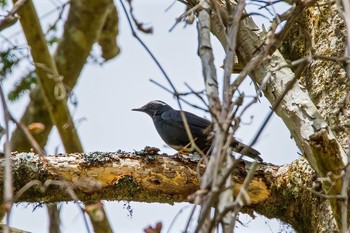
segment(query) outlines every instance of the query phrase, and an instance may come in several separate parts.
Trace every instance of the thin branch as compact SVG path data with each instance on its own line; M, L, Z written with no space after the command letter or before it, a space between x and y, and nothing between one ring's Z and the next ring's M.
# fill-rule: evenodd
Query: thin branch
M123 10L127 19L129 26L131 30L132 34L135 38L142 46L145 49L162 73L171 87L174 91L175 94L174 95L176 96L178 92L177 93L176 89L174 85L158 60L148 47L142 40L138 35L135 30L132 23L127 10L123 2L123 0L120 0Z
M18 16L17 18L16 14L21 7L28 1L26 0L18 0L13 6L11 10L10 10L8 14L4 19L0 20L0 31L1 31L6 28L9 27L18 21Z
M185 205L187 206L182 207L175 216L172 221L167 231L167 233L170 233L172 229L172 228L175 223L177 219L183 212L183 211L189 207L191 206L189 205ZM195 208L195 207L196 206L192 207Z
M5 124L5 135L6 133L4 146L5 160L5 166L4 171L5 169L4 178L4 194L3 207L7 213L6 218L6 223L4 231L6 233L10 232L9 226L10 224L10 218L11 208L13 204L13 184L12 173L11 154L10 141L9 137L10 137L9 125L10 117L3 90L1 81L0 84L0 96L4 114Z
M172 32L173 30L178 24L179 23L185 18L189 16L192 16L194 13L195 12L199 9L200 9L201 4L200 6L200 4L198 4L188 10L184 13L178 17L177 17L175 22L173 26L169 29L169 32Z
M50 115L51 120L56 126L63 144L67 152L78 152L83 150L77 131L74 125L67 105L64 85L62 83L63 77L58 73L56 65L51 55L46 42L35 7L30 0L18 13L21 16L20 21L28 44L31 48L31 54L36 67L36 71L47 109ZM68 122L70 127L66 127Z
M58 43L53 56L59 74L67 78L63 79L64 85L71 90L76 84L82 68L85 64L86 60L90 53L92 46L98 39L101 29L106 21L106 15L110 8L114 4L112 0L102 0L97 2L93 1L76 0L74 1L69 1L70 6L68 11L67 19L64 24L64 32ZM45 130L39 135L33 136L37 139L40 146L44 147L47 141L48 136L52 128L53 124L47 111L41 91L38 86L30 92L31 101L26 107L25 111L21 118L21 120L26 126L33 122L41 122L45 124ZM11 142L15 150L22 151L26 151L31 147L20 129L16 128L11 137ZM79 40L74 39L75 31L71 28L79 28L81 35L85 42L82 45ZM58 11L61 6L52 10L47 14ZM25 22L33 23L33 19L29 17ZM72 121L62 121L64 125ZM69 60L74 60L74 62L65 62ZM19 33L24 33L20 29ZM44 18L41 16L40 21ZM32 51L35 49L31 46ZM22 9L27 7L25 5ZM45 45L47 44L45 39Z
M342 184L341 196L343 196L343 201L341 205L341 214L342 214L341 218L342 228L342 232L347 232L348 228L348 210L349 192L348 194L350 179L350 166L346 166ZM349 151L348 153L348 165L350 160L349 157Z
M156 64L171 87L173 91L173 95L176 97L179 108L180 108L182 120L183 120L185 129L191 145L191 150L195 150L200 154L203 156L206 156L196 144L192 134L189 127L187 120L183 111L179 96L180 94L175 87L170 78L165 71L155 56L148 47L141 39L136 32L134 28L126 8L123 2L123 0L120 0L122 7L127 19L130 28L133 36L135 37L151 57L152 59ZM132 15L132 12L129 13Z
M196 108L206 112L208 112L208 108L203 108L197 105L195 105L188 101L181 96L183 96L191 94L193 94L200 98L202 97L199 95L203 93L203 91L199 92L196 92L191 89L190 88L191 92L183 93L179 93L179 97L181 101L194 108ZM150 79L150 83L151 82L162 89L171 94L174 95L174 92L169 89L163 85L156 81L152 79ZM205 102L203 102L206 106L207 106ZM188 85L187 87L189 88ZM185 85L187 85L186 83Z
M17 126L19 128L22 130L27 139L33 147L36 152L41 160L46 164L48 163L47 159L45 158L46 154L46 153L40 146L28 129L23 123L19 122L7 111L9 116L9 119L14 122ZM79 199L77 195L75 193L71 184L65 180L58 170L54 168L53 170L54 170L57 175L61 180L61 184L65 186L66 187L61 190L65 190L71 197L74 200L78 203ZM15 200L16 200L26 191L31 187L35 185L41 185L41 182L38 183L38 181L34 181L28 183L19 190L15 195L14 201ZM82 214L85 224L88 233L89 232L90 232L89 226L87 222L86 216L85 216L83 208L78 204L79 207L82 212Z

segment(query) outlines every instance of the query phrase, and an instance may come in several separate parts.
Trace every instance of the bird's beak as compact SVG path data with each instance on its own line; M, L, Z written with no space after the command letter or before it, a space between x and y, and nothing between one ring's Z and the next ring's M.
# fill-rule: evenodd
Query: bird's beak
M146 111L142 108L135 108L131 110L134 111L144 112Z
M140 108L136 108L132 109L132 111L136 111L145 113L152 117L153 113L153 112L148 109L146 109L148 108L144 106Z

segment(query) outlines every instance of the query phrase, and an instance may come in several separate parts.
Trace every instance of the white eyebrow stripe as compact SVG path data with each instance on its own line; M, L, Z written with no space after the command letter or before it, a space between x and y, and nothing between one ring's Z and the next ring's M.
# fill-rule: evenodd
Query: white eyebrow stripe
M149 102L152 103L164 105L168 105L164 102L159 100L156 100Z

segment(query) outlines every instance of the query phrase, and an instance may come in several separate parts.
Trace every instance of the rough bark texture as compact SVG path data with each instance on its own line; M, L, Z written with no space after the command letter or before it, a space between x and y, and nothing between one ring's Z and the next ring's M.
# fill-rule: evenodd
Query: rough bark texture
M349 141L347 127L350 122L348 116L350 107L346 98L350 89L350 81L344 69L343 62L339 61L328 61L316 58L310 65L303 76L302 83L308 91L313 101L321 114L335 133L343 148L348 151L349 145ZM294 60L313 55L333 57L341 58L344 54L344 42L346 33L343 20L341 18L334 4L332 6L326 5L318 7L310 8L301 15L297 25L290 32L282 48L283 55L290 60Z
M294 85L287 94L276 112L284 120L300 149L311 164L312 168L302 159L285 166L262 165L256 173L248 191L252 202L244 208L246 212L256 211L268 217L278 218L290 224L299 232L328 232L337 231L336 221L340 217L339 206L334 200L330 201L313 194L308 189L312 188L316 191L326 190L327 185L318 184L316 189L312 185L319 176L326 176L331 173L338 174L346 162L347 134L346 130L348 106L343 101L349 90L349 82L342 68L342 64L317 60L309 66L302 82ZM127 153L93 153L87 154L54 155L43 161L33 154L13 154L15 192L34 179L47 184L49 179L56 180L61 176L73 184L80 199L85 202L95 202L102 199L109 200L125 200L172 203L182 201L188 201L187 197L198 189L198 183L195 163L168 157L143 154L139 155ZM94 42L99 41L104 51L110 42L99 33L105 28L111 28L106 23L110 14L116 15L114 10L108 10L114 2L108 0L100 1L71 1L71 7L62 38L55 53L55 62L59 73L65 77L64 82L70 89L74 86ZM307 25L307 31L311 31L310 38L317 54L339 56L343 54L343 39L340 34L344 27L336 11L325 6L308 9L300 18L300 25ZM271 76L264 93L272 105L294 78L293 69L286 68L276 69L279 65L287 63L277 50L256 66L250 76L259 84L269 75ZM248 18L241 21L237 52L241 64L248 64L260 50L264 38L255 31L256 25ZM37 137L41 145L45 145L52 124L46 109L39 89L35 89L31 94L32 100L21 120L27 125L34 122L42 122L46 127L45 132ZM65 192L65 188L59 189L57 185L50 185L44 192L36 186L27 190L17 201L42 202L68 201L72 198ZM307 55L310 47L301 27L292 27L292 31L284 47L283 54L293 60ZM226 29L216 15L217 11L212 11L211 30L219 39L225 49L226 43L224 35ZM16 130L11 138L15 150L27 151L30 146L20 130ZM241 164L235 172L235 182L234 193L238 190L247 172L245 164ZM336 181L330 194L340 194L341 180ZM224 4L217 1L218 12L225 14L226 10ZM115 49L111 54L105 54L106 58L118 53Z
M326 4L318 7L310 8L301 15L297 25L290 32L282 48L283 55L290 60L294 60L313 55L316 57L309 66L302 78L301 83L308 91L319 112L326 121L330 128L335 134L337 139L341 144L345 151L349 152L349 119L350 107L349 103L350 81L346 74L344 67L345 63L341 59L344 55L346 30L344 23L337 9L335 4L330 5ZM330 163L328 165L331 176L338 174L342 171L343 167L338 165L338 167L332 165L336 164L333 156L326 157ZM331 58L336 58L333 60L326 60L317 58L321 56ZM350 213L350 208L348 205L348 213Z
M296 81L285 95L276 112L285 123L299 148L320 177L325 177L330 173L339 175L342 169L347 162L347 156L341 145L337 140L332 130L324 119L311 99L307 90ZM244 65L249 65L260 56L259 60L253 68L250 74L251 78L256 82L259 87L266 77L270 77L264 90L264 95L271 102L272 106L287 88L289 83L293 82L294 74L290 68L284 67L287 63L279 51L271 52L269 48L266 48L262 45L270 43L265 41L265 35L259 33L255 24L250 18L246 18L241 21L239 31L237 53L240 62ZM224 4L219 1L214 1L218 10L212 13L212 20L211 31L218 37L224 48L226 45L226 38L225 36L227 11ZM324 185L324 191L329 194L341 194L342 180L334 178L333 181L332 189L328 190L329 186ZM340 207L341 202L333 199L330 203L333 211L333 216L337 221L340 227L340 218L341 214ZM217 12L220 12L222 20L219 19ZM266 53L263 57L259 55ZM314 230L318 227L314 225Z
M169 203L190 201L189 196L198 190L199 186L197 170L197 163L184 159L162 155L151 155L143 152L129 153L119 151L112 153L97 152L84 154L63 154L48 156L43 159L32 153L13 153L12 157L14 173L15 193L29 182L39 181L45 186L45 190L39 185L35 185L27 189L16 201L35 202L50 202L68 201L72 198L65 192L66 188L52 184L62 176L73 186L80 200L86 203L94 203L99 200L121 200ZM278 218L290 224L299 232L321 232L325 229L336 229L334 220L331 216L328 200L319 197L309 191L317 177L305 159L300 159L289 165L281 166L276 166L269 164L261 164L254 177L249 187L248 192L251 202L245 207L244 211L249 213L258 212L270 218ZM249 162L241 162L232 176L235 184L233 191L237 194L250 166ZM318 228L313 228L314 222L318 222ZM4 161L0 159L0 166L4 167ZM3 177L3 170L0 170L0 177ZM56 182L62 186L64 182ZM201 167L202 172L205 167Z

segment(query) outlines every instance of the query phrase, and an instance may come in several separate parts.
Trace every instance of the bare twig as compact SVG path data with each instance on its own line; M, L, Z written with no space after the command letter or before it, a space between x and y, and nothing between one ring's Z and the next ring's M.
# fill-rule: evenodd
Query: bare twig
M187 205L181 208L173 219L167 231L167 233L170 233L174 224L175 224L175 222L180 215L181 215L183 211L189 207L191 206L189 205ZM194 205L194 207L192 209L196 207Z
M7 109L6 101L5 101L1 85L0 86L0 90L1 98L3 102L4 110L5 113L7 113L7 118L4 118L13 121L24 133L30 143L38 154L40 159L45 163L49 162L45 159L46 153L39 145L26 126L16 120ZM64 190L68 193L69 193L73 200L78 201L80 201L79 200L73 189L72 185L65 180L60 174L60 172L54 169L56 174L62 179L61 184L65 185L66 187ZM38 185L38 182L34 181L28 183L16 193L14 200L18 199L21 195L31 187L35 185ZM84 214L84 210L80 207L82 211L84 221L88 232L90 232L86 217ZM12 208L12 203L11 206Z
M18 17L16 15L17 11L28 1L26 0L18 0L13 6L11 10L10 10L8 14L4 19L0 20L0 31L1 31L6 28L12 25L18 21Z
M177 92L175 87L171 81L169 77L158 60L148 47L142 40L138 35L135 30L132 23L127 10L123 2L123 0L120 0L123 10L127 19L129 26L131 30L132 34L135 38L142 46L147 52L151 57L154 62L155 62L157 66L160 70L163 75L166 79L169 84L174 91L175 93L175 97L177 94Z
M179 23L185 18L194 14L194 12L195 12L200 8L200 4L198 4L188 10L177 18L176 19L175 23L174 24L169 30L170 33L177 25Z
M341 211L342 217L341 215L342 231L343 233L348 232L348 202L349 198L348 194L350 179L350 166L346 166L344 171L344 175L342 185L341 195L344 198L341 204ZM350 151L348 151L348 164L350 164L350 157L349 159L350 152L349 154Z
M55 28L60 20L62 20L62 18L64 11L66 7L71 2L69 1L66 2L61 5L56 7L58 8L54 9L54 12L58 12L56 11L59 10L59 12L58 16L54 22L50 27L48 31L45 33L45 37L50 31L50 29ZM48 12L48 14L51 14L51 12ZM42 17L46 17L44 16L46 15L42 16Z
M153 28L151 27L147 27L149 28L144 27L143 23L139 22L134 15L133 11L133 7L130 0L126 1L129 3L129 9L131 10L129 10L131 18L136 26L136 28L140 31L145 32L143 33L149 34L153 33ZM129 17L128 20L130 19Z
M44 163L48 163L47 159L45 158L46 154L46 153L39 145L28 129L23 123L19 122L7 111L8 113L9 119L14 122L17 126L17 127L21 129L36 152L37 154L38 152L39 157ZM66 187L61 190L65 190L72 198L74 200L78 203L79 199L75 193L71 184L65 180L58 170L54 169L53 169L56 174L60 177L61 181L61 185L63 185ZM36 182L38 181L34 181L28 183L19 190L15 195L15 196L14 200L18 199L21 195L31 187L35 185L41 185L41 183ZM79 206L80 210L81 209L83 216L84 221L88 232L90 232L89 226L83 209Z
M9 227L10 221L9 223L10 218L11 208L13 204L13 191L12 169L11 158L10 160L11 152L9 136L10 135L9 126L10 116L6 102L4 93L3 92L2 84L0 81L0 96L3 109L4 113L5 125L5 135L6 133L4 147L5 158L5 162L4 187L4 192L3 209L4 207L7 214L6 217L6 226L4 230L5 233L7 233L10 231Z
M216 70L214 64L214 57L211 45L210 36L210 22L211 18L210 14L211 8L211 1L207 0L203 0L199 3L201 7L198 13L198 21L197 26L199 42L198 49L198 53L201 60L203 76L205 84L205 87L210 109L214 120L214 130L215 134L212 143L211 155L216 155L209 162L201 180L200 186L202 190L211 187L215 182L217 174L217 161L220 160L220 153L222 142L218 136L221 130L220 119L219 114L221 107L219 96L218 84ZM208 232L209 222L210 221L209 210L212 204L211 200L213 196L218 196L212 193L216 190L211 190L202 201L200 214L195 232ZM201 197L197 196L195 200L199 201Z
M208 112L208 110L207 108L203 108L197 105L195 105L188 101L181 96L184 96L189 94L193 94L200 98L206 106L207 106L205 102L200 95L201 93L202 95L203 91L199 92L196 92L191 89L191 92L183 93L179 93L179 99L183 102L192 107L199 109L203 111ZM152 79L150 79L150 81L167 92L173 95L174 93L174 92L158 82ZM186 86L189 88L190 88L188 85Z
M152 59L156 64L171 87L173 91L173 95L176 97L178 105L181 111L181 115L187 135L190 141L191 146L190 150L196 150L200 155L205 156L203 152L201 150L196 144L188 125L188 123L184 113L183 112L182 107L179 96L180 94L175 87L170 78L165 71L158 60L148 47L141 39L136 32L134 28L126 8L123 2L123 0L120 0L122 7L127 19L130 28L132 32L132 34L139 42L151 57Z
M38 77L40 85L44 98L45 104L49 113L51 120L56 126L63 144L67 152L74 152L83 151L82 145L76 129L72 123L69 128L65 127L66 124L72 122L71 117L67 103L64 98L66 96L64 87L61 81L63 78L58 72L56 64L51 55L38 18L37 12L32 2L30 1L18 12L21 17L20 22L22 26L24 34L28 43L31 48L31 53Z
M18 122L10 113L10 117L13 122L17 125L17 127L21 129L25 135L27 139L33 147L37 154L44 156L46 155L46 152L42 149L33 136L25 125L21 122Z
M52 233L60 233L60 223L61 225L60 216L60 211L59 204L53 203L48 203L50 204L46 204L47 212L48 212L48 216L50 221L49 226L49 232Z

